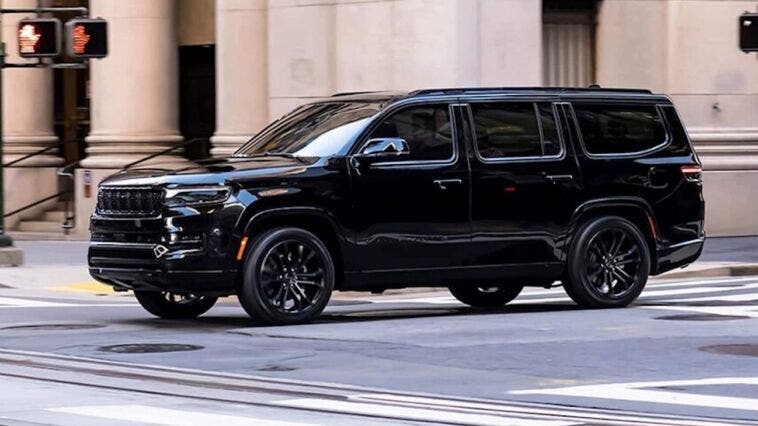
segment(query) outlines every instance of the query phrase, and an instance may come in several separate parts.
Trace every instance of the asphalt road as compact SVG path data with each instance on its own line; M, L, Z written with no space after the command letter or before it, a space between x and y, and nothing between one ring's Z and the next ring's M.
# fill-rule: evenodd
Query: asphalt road
M385 424L581 425L586 424L758 424L758 277L654 280L634 307L616 310L578 310L560 290L529 289L506 309L485 311L465 308L444 292L335 299L321 319L313 324L285 327L255 327L234 300L223 301L202 318L190 321L167 321L150 318L131 297L62 291L42 285L21 289L18 283L55 281L42 267L0 273L0 318L0 424L322 424L326 425Z

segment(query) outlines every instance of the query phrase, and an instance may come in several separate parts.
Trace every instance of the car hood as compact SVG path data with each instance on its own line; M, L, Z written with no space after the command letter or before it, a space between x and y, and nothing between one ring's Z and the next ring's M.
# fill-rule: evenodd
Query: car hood
M188 185L224 184L258 178L299 175L307 173L309 169L320 163L320 159L316 157L302 157L296 158L273 155L262 157L238 157L216 158L192 162L189 166L185 163L157 163L131 169L112 175L103 181L101 185L118 186Z

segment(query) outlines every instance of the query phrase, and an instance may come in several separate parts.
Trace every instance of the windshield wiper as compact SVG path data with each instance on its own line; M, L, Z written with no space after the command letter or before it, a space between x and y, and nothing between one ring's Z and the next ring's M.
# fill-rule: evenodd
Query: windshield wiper
M238 157L243 158L258 158L275 157L279 157L290 158L295 159L305 164L310 163L304 157L296 155L292 153L284 152L277 152L267 151L267 152L256 154L240 156Z

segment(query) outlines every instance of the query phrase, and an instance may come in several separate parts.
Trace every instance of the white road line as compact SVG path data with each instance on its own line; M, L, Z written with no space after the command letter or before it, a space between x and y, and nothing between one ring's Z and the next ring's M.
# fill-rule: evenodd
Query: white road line
M57 307L66 306L70 304L65 303L51 302L32 300L28 299L16 298L0 297L0 305L19 307Z
M758 399L754 398L736 397L689 393L649 388L672 387L688 387L718 385L743 385L754 386L758 385L758 377L728 377L726 378L712 378L702 379L622 383L576 386L560 388L511 391L509 393L517 395L526 395L530 394L551 395L633 401L650 403L680 405L752 411L758 411Z
M140 405L104 405L102 406L85 406L52 408L45 411L93 417L111 420L137 422L147 424L166 425L170 426L201 425L246 426L255 425L282 426L306 426L311 424L280 421L258 418L201 412L170 409Z
M101 304L87 303L61 302L51 302L22 298L18 298L0 297L0 309L7 308L40 308L63 307L111 307L134 306L138 306L138 303L131 303L127 302L123 303L99 303Z
M758 318L758 307L753 305L741 305L719 306L680 306L666 305L664 306L641 306L642 308L649 309L665 310L674 311L695 312L715 315L730 316L744 316L752 318Z
M337 413L386 417L417 421L455 423L466 425L499 426L566 426L577 425L581 423L558 420L539 420L532 418L509 417L498 415L466 413L446 410L441 408L416 408L373 403L366 403L327 399L305 398L280 401L276 403L281 406L330 411Z

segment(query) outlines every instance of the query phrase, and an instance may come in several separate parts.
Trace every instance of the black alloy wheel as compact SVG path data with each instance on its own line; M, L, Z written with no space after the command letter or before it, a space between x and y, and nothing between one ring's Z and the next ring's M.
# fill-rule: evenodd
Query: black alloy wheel
M568 285L564 286L570 297L579 305L592 308L621 307L626 306L637 298L645 287L650 270L650 256L647 242L637 227L626 219L619 217L606 217L590 221L580 228L570 251L568 269Z
M335 273L331 256L325 245L314 235L306 230L295 228L279 228L262 233L253 243L246 259L243 284L239 294L240 302L250 316L266 324L295 324L309 321L321 313L327 304L334 286Z
M203 314L213 307L217 301L217 297L188 294L178 294L169 292L147 291L134 291L135 297L144 309L155 316L166 319L188 319L195 318Z
M454 285L449 287L449 290L454 297L461 302L472 307L487 308L497 308L502 307L517 297L523 289L523 285L515 284L505 284L507 285L493 286L461 285Z

